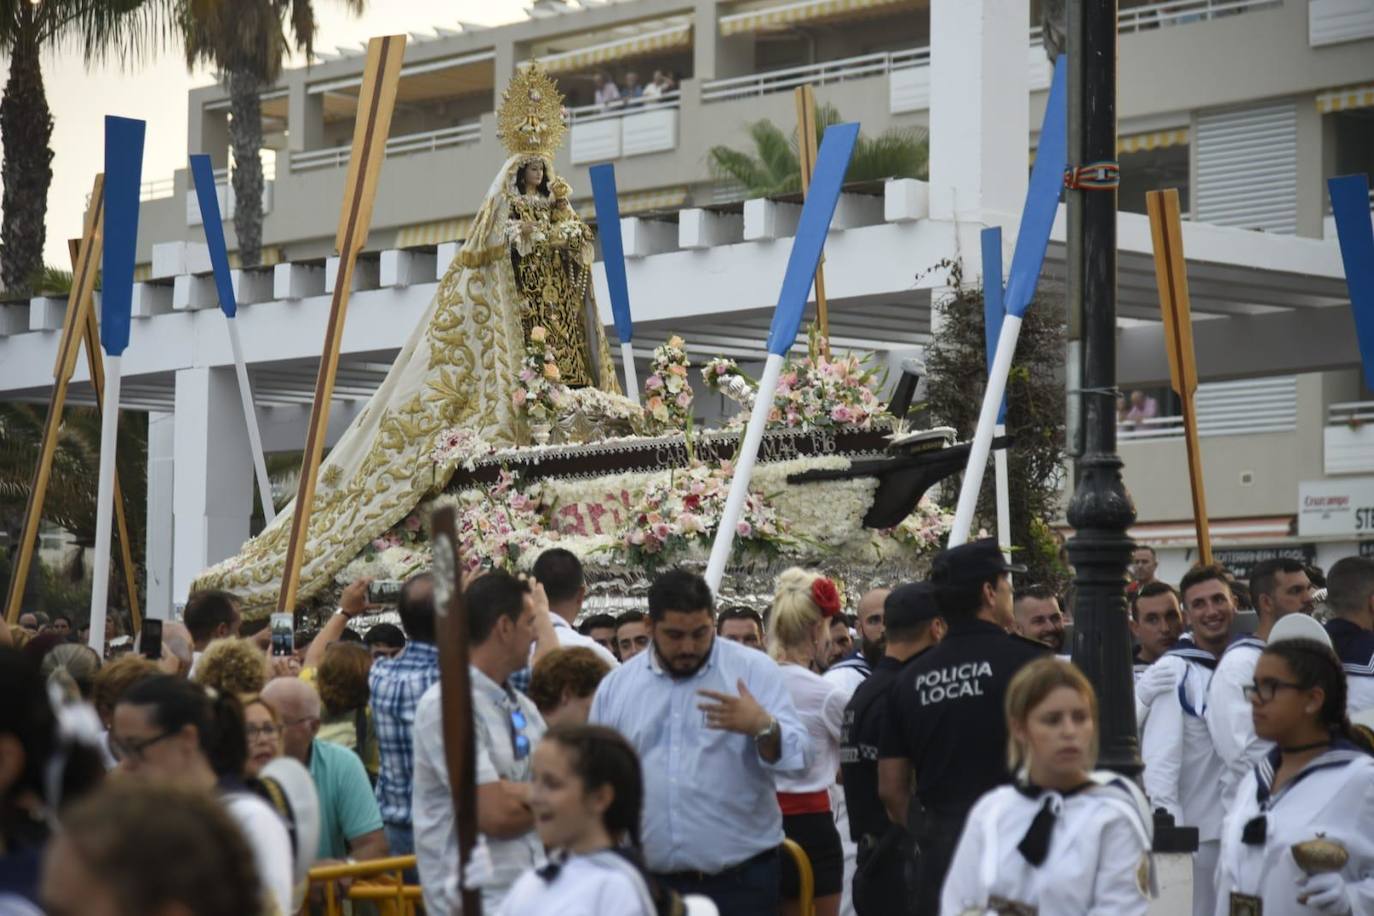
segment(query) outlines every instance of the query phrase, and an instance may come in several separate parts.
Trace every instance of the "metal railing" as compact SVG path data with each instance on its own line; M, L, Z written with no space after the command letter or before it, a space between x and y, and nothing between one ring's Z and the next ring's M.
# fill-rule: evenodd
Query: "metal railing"
M398 136L388 139L386 146L386 156L404 155L419 152L429 152L448 147L478 142L481 138L481 123L476 122L438 130ZM295 172L317 169L343 167L347 165L351 150L351 144L321 149L296 152L291 154L290 169Z
M143 182L140 189L140 201L144 202L171 197L175 192L175 177L168 177ZM275 179L275 157L262 159L262 164L264 181L270 181ZM213 170L216 184L227 184L229 180L229 167ZM188 178L188 185L192 184Z
M930 49L926 47L893 52L876 53L785 69L710 81L702 85L702 101L712 101L760 95L787 90L806 83L817 85L851 79L882 75L904 67L929 66ZM1167 0L1163 2L1120 9L1118 17L1118 28L1121 33L1132 33L1160 27L1208 20L1256 9L1282 5L1283 0ZM1041 45L1041 30L1038 26L1029 30L1028 36L1031 47Z
M576 107L567 109L567 118L569 125L614 119L649 111L680 108L681 94L679 90L674 90L656 97L648 98L642 97L631 100L621 99L606 105L594 104Z
M1204 383L1198 387L1197 397L1198 432L1200 436L1241 435L1291 431L1297 428L1297 394L1295 377L1284 376L1235 382ZM1159 439L1182 437L1184 433L1182 416L1159 416L1136 421L1118 422L1118 439L1123 441Z
M1333 403L1328 406L1327 421L1326 426L1344 426L1357 427L1374 422L1374 401L1349 402Z
M853 79L884 75L898 69L929 64L929 47L892 52L881 52L815 64L705 82L702 87L702 101L713 101L754 96L789 90L804 84L819 85Z
M1284 0L1168 0L1162 2L1119 9L1118 17L1118 30L1122 33L1131 33L1165 26L1186 24L1223 17L1261 8L1280 6Z

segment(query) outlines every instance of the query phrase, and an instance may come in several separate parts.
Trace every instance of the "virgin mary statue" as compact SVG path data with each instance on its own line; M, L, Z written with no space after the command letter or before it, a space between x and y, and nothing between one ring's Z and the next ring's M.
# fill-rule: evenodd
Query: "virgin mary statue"
M535 64L518 72L505 91L499 115L499 135L510 154L493 180L462 247L444 275L425 314L399 354L385 380L321 465L297 594L305 600L320 589L370 541L404 518L424 497L446 485L429 457L439 431L463 425L497 447L529 444L529 431L514 407L513 396L532 327L544 326L563 381L573 387L593 385L618 393L606 340L591 296L591 233L571 208L569 185L553 173L553 154L563 140L562 97L547 74ZM193 587L226 589L239 597L246 612L263 614L276 605L295 505L288 504L262 533L245 544L239 553L204 572Z

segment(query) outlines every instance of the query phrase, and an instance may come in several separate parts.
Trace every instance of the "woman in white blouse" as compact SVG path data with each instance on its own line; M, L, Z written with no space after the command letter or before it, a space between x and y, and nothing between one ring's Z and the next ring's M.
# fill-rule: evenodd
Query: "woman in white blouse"
M1010 769L1017 774L1016 783L992 790L981 798L970 813L943 888L941 902L942 916L1027 911L1048 914L1089 914L1093 916L1141 916L1146 912L1151 884L1151 822L1145 798L1133 784L1109 772L1093 772L1097 747L1097 703L1092 687L1078 668L1057 658L1045 657L1022 668L1009 684L1005 703L1009 734Z
M1263 916L1322 913L1334 916L1374 913L1374 763L1365 735L1352 732L1346 717L1346 680L1340 661L1329 646L1310 640L1295 639L1269 643L1257 661L1252 683L1245 688L1257 737L1274 742L1275 748L1241 781L1234 804L1223 823L1219 870L1218 914L1263 912Z
M514 884L499 910L499 916L654 916L668 910L670 894L648 878L639 855L639 828L643 794L642 774L636 752L618 732L602 726L574 724L551 727L534 750L530 805L541 841L550 849L550 865L525 872Z
M843 851L830 804L829 787L835 784L839 765L839 740L848 694L816 672L822 669L829 650L829 624L840 612L839 592L830 578L795 567L783 571L778 579L769 619L768 652L780 665L789 692L812 745L811 763L803 772L775 777L785 836L803 847L814 874L814 904L816 916L836 916L839 910L844 868ZM782 895L784 916L799 913L799 876L790 858L784 858Z

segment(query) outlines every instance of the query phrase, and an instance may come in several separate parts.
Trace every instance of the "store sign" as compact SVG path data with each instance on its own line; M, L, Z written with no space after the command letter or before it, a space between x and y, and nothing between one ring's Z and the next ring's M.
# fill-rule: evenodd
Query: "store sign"
M1374 535L1374 478L1362 477L1301 482L1299 488L1298 533L1300 537L1325 536L1341 536L1353 539Z
M1264 561L1276 559L1293 559L1308 565L1314 564L1316 557L1316 545L1311 543L1285 545L1263 546L1232 548L1213 548L1213 561L1222 564L1241 581L1248 580L1254 567ZM1189 550L1190 558L1193 551Z

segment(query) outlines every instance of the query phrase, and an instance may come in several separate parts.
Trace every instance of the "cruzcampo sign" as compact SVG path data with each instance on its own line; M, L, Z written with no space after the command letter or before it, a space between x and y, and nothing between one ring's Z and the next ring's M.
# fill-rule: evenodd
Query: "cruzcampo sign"
M1374 477L1354 477L1301 482L1299 486L1298 537L1329 536L1344 536L1352 539L1374 536Z

